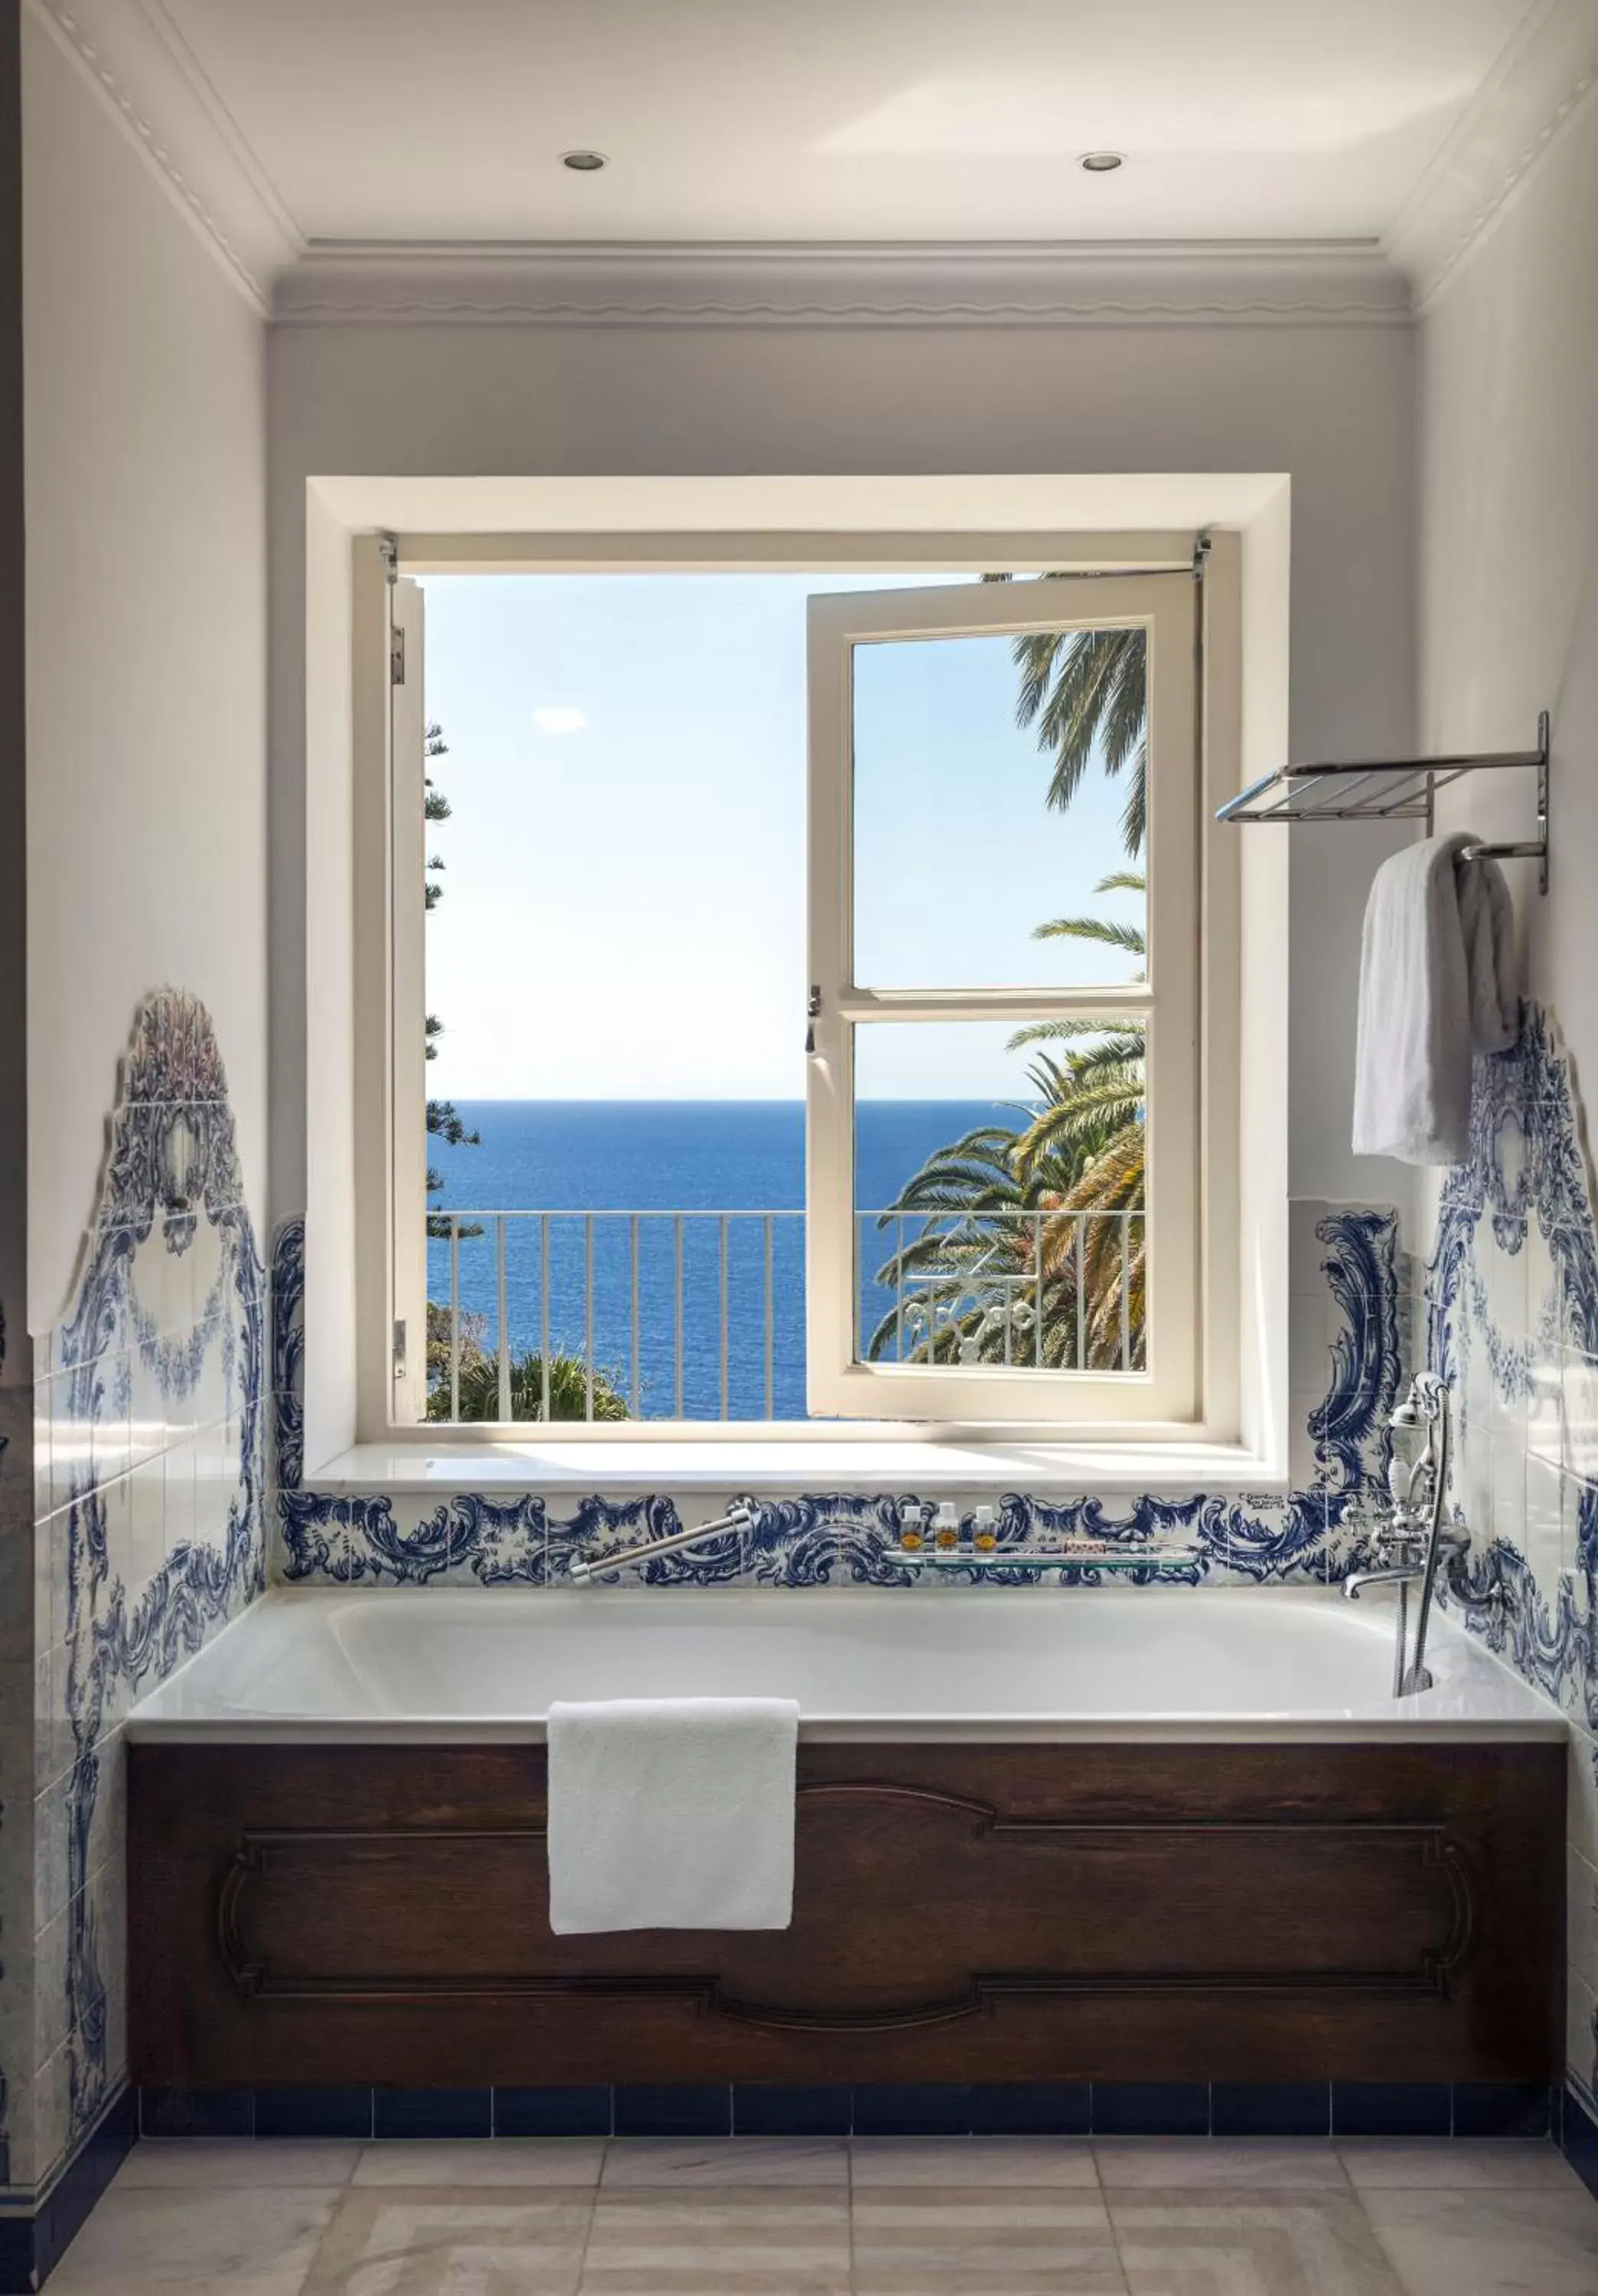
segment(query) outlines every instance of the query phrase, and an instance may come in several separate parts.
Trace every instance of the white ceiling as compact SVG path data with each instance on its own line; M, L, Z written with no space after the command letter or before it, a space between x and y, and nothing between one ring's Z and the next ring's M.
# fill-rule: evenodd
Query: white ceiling
M1375 239L1391 225L1529 15L1534 0L135 0L293 239L325 241ZM561 150L586 144L611 156L603 174L579 177L558 165ZM1091 178L1074 164L1083 149L1107 146L1128 154L1119 174Z

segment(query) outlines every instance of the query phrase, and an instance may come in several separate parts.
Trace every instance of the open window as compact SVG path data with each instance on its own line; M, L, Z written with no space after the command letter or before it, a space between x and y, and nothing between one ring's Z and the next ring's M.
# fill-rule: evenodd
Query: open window
M808 1089L808 1378L811 1411L881 1419L1105 1423L1192 1420L1197 1409L1200 979L1194 583L1157 574L1138 579L1012 583L821 596L809 603L811 1043ZM886 1195L862 1112L890 1094L921 1088L991 1109ZM1074 805L1090 770L1079 724L1113 769L1119 805ZM1036 744L1016 741L1017 714L1055 747L1053 807L1040 801Z
M1236 908L1208 826L1207 774L1230 787L1236 761L1210 758L1203 583L1178 556L1150 571L1125 537L1096 567L1086 549L1005 573L920 554L925 574L740 566L687 578L661 562L586 572L447 573L433 600L438 674L422 658L425 591L389 564L382 713L373 689L356 820L357 1012L386 1018L381 1095L372 1031L357 1030L363 1267L363 1415L368 1431L555 1423L574 1439L853 1422L1167 1439L1225 1425L1236 1385ZM519 693L514 782L496 776L479 722L488 659L525 664L509 583L558 632L559 694ZM747 724L717 781L705 751L744 693L781 696L781 802L748 787L772 728ZM493 634L454 685L448 642L470 589ZM511 960L463 961L468 926L521 919ZM516 1101L515 1064L463 1056L544 1030L524 1070L544 1099ZM722 1086L667 1099L709 1044ZM758 821L764 875L740 868L735 816ZM626 994L594 993L595 951L617 948ZM358 588L357 660L373 652L376 593ZM701 979L676 980L687 918L701 932ZM781 676L753 656L772 627L788 650ZM610 785L624 756L651 760L649 779ZM556 1008L587 1066L562 1070ZM1235 620L1225 619L1225 687L1235 692ZM630 677L644 714L624 726L619 696ZM602 1127L580 1092L604 1070ZM684 610L691 581L703 592L702 634ZM692 729L664 762L673 709Z

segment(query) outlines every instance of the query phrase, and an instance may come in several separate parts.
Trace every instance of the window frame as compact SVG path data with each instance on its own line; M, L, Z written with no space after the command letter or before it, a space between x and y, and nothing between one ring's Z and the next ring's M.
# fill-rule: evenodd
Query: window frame
M1050 582L824 594L809 600L809 947L813 1033L807 1091L807 1370L810 1409L820 1414L942 1423L1058 1423L1095 1436L1150 1422L1193 1423L1198 1414L1201 963L1196 584L1190 570ZM1147 872L1148 980L1124 986L871 988L854 979L853 664L857 647L885 643L1137 627L1145 631L1151 773ZM862 1361L857 1347L861 1226L855 1201L855 1054L860 1030L875 1025L999 1021L1018 1025L1073 1014L1142 1021L1148 1032L1147 1232L1151 1239L1145 1369L1113 1373Z
M1203 541L1205 578L1193 586L1201 621L1201 791L1198 865L1201 891L1200 1302L1196 1411L1189 1417L1090 1423L982 1418L577 1423L428 1423L416 1398L426 1382L396 1380L397 1195L395 1141L412 1098L419 1127L426 1082L409 1030L397 1024L394 981L421 961L422 906L396 900L395 764L389 681L389 586L395 574L717 571L978 575L993 568L1102 578L1193 573L1201 546L1193 529L1108 530L937 529L871 531L397 532L351 536L353 835L351 1002L355 1058L351 1184L355 1196L353 1341L356 1442L479 1454L484 1444L536 1439L544 1456L580 1456L584 1446L748 1446L764 1441L817 1447L893 1439L1004 1444L1011 1435L1067 1453L1098 1435L1116 1447L1094 1454L1105 1474L1126 1445L1238 1445L1242 1290L1237 1175L1241 1036L1239 839L1216 828L1213 808L1238 784L1242 734L1241 529L1225 529ZM419 1322L411 1349L425 1347Z

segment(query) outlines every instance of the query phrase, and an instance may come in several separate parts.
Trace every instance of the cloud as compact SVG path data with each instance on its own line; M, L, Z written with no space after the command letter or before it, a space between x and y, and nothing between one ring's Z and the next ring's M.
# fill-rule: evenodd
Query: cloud
M554 735L574 733L585 729L588 722L585 711L578 708L561 705L548 705L535 709L532 714L533 724L541 734Z

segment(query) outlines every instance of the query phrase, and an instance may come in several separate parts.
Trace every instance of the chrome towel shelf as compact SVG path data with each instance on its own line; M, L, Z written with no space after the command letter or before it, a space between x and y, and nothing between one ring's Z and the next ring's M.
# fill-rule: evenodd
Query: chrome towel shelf
M1548 890L1550 715L1545 709L1538 716L1536 747L1528 750L1454 755L1415 759L1288 764L1261 778L1217 810L1220 822L1307 824L1340 821L1412 819L1424 822L1428 836L1433 832L1437 792L1478 770L1521 770L1536 775L1537 836L1525 841L1477 843L1464 849L1464 860L1528 858L1537 859L1539 891Z

